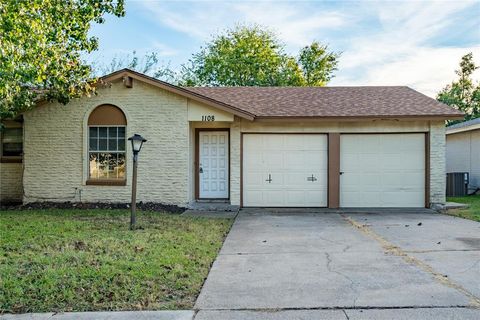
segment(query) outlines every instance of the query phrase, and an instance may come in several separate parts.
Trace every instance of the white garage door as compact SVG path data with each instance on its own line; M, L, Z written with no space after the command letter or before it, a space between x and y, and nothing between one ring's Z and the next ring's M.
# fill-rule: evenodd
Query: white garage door
M273 207L327 207L327 174L328 150L327 136L323 134L244 134L243 139L243 206Z
M340 149L340 207L425 207L425 134L345 134L341 136Z

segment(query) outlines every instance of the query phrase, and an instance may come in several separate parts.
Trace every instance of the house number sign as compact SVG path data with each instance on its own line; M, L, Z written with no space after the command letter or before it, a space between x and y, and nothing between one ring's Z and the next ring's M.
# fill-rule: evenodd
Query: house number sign
M215 121L215 116L213 115L202 115L202 121L211 122L211 121Z

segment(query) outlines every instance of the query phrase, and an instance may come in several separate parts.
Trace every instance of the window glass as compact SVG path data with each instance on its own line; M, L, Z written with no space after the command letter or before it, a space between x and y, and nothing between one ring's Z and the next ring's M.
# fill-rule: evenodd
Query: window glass
M125 179L125 127L111 127L91 126L89 129L89 179Z
M99 137L103 138L107 138L108 128L106 127L98 127L99 133Z
M2 156L22 156L23 152L23 128L5 128L1 134L2 138Z
M118 142L118 150L121 151L125 151L125 139L119 139Z

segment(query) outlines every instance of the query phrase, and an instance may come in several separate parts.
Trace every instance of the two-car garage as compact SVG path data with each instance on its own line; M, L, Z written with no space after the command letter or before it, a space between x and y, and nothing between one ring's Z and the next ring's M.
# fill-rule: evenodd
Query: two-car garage
M328 134L314 133L244 133L242 147L242 191L243 207L329 207L329 193L338 193L339 207L424 207L426 188L426 144L425 133L340 134L339 146L329 146L329 141ZM329 161L339 162L338 166L329 166ZM337 168L338 172L328 172L329 168Z

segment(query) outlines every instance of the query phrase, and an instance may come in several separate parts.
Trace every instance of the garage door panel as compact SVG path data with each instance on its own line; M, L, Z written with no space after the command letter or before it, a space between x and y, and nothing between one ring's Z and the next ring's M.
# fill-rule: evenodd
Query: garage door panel
M411 191L409 192L405 191L401 191L401 197L398 191L390 192L385 192L381 194L381 198L382 202L390 204L391 207L417 207L419 203L423 203L424 199L421 192L415 191Z
M305 147L307 148L307 151L313 150L320 151L327 151L328 149L328 144L324 142L326 141L323 139L318 139L318 135L304 135L303 138ZM324 135L324 136L326 140L326 135Z
M324 169L325 171L328 165L328 157L327 160L323 154L323 153L327 153L327 151L323 151L323 152L316 153L305 157L304 160L303 165L307 168L313 168L317 167L321 170L322 168L326 168Z
M247 176L246 177L250 183L251 187L260 188L261 188L264 182L264 180L259 173L246 173Z
M274 188L278 187L282 187L285 183L285 177L283 171L276 169L278 170L273 171L272 169L270 176L272 180L271 182L265 181L265 184L263 185L268 186ZM268 174L265 174L265 180L269 178Z
M355 191L342 193L342 196L347 197L348 197L349 201L349 207L363 207L365 202L370 203L377 202L379 197L379 195L377 191L369 191L365 190L364 192L360 193L359 193Z
M262 149L260 150L265 150L274 151L281 150L283 147L285 142L284 141L283 136L281 139L277 139L275 136L271 135L257 135L256 139L257 138L263 139L262 140Z
M328 156L327 152L328 146L326 134L244 134L243 139L244 143L243 150L243 185L244 193L243 202L244 206L280 206L301 207L308 206L323 207L327 205L327 176ZM271 181L266 181L270 173ZM316 181L311 181L312 174ZM253 190L261 195L253 194ZM264 182L259 186L260 179ZM262 145L261 149L256 147Z
M358 155L358 157L355 157L358 162L355 166L355 168L360 168L358 169L365 168L372 169L376 168L379 164L378 158L376 154L373 154L366 153Z
M270 151L264 153L263 156L263 161L264 165L274 170L277 169L282 169L284 166L284 153L274 150L268 150Z
M300 207L305 205L305 195L303 191L289 191L285 192L285 195L287 203L291 206L298 206Z
M302 168L304 165L305 160L305 156L304 151L298 151L296 152L289 152L285 154L285 168Z
M245 165L254 169L256 163L258 163L262 161L262 155L259 153L254 153L252 152L249 157L244 159Z
M355 191L369 189L373 188L377 191L380 187L381 177L380 178L376 172L355 173L357 172L345 172L343 175L344 178L341 179L342 183L342 187L346 191Z
M269 190L263 192L263 203L267 202L268 203L278 203L278 206L283 206L284 204L285 196L284 191L280 190ZM263 204L259 204L260 206Z
M341 138L341 169L344 173L340 179L340 206L345 207L423 207L425 196L425 134L343 134Z
M305 184L306 178L304 173L286 173L284 174L285 182L286 186L303 188L308 187L306 183Z
M263 193L257 191L251 190L253 191L248 191L244 192L244 197L250 199L251 205L254 206L259 206L264 202L263 199Z

